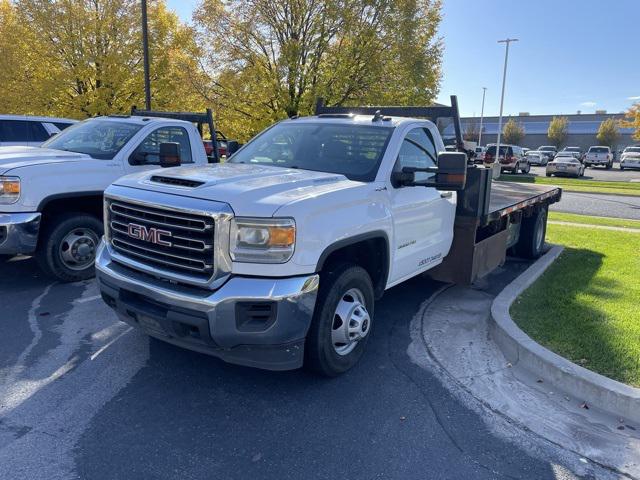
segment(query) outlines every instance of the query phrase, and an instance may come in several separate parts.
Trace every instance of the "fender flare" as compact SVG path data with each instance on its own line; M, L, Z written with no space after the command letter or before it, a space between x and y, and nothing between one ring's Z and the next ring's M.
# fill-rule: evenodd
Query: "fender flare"
M37 212L42 212L47 205L53 201L63 199L67 199L87 197L103 197L105 191L85 191L83 192L73 192L50 195L42 199L39 203L37 207Z
M324 249L320 256L316 265L316 272L320 272L329 256L333 253L341 249L367 240L378 239L382 239L385 244L385 257L382 268L382 277L378 285L375 286L376 298L380 298L385 289L387 283L390 270L391 255L389 238L387 232L383 230L375 230L336 241Z

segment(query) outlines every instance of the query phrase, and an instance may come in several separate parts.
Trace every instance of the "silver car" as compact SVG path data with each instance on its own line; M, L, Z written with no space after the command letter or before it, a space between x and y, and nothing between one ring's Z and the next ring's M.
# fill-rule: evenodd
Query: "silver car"
M533 165L546 166L548 162L548 157L544 153L537 151L527 151L524 157L528 160L529 164Z
M585 168L584 165L576 158L572 152L559 152L555 157L553 161L549 162L546 167L546 176L549 177L553 175L571 176L578 177L583 177Z
M633 147L628 147L623 151L620 162L620 170L629 169L640 169L640 146L631 146Z

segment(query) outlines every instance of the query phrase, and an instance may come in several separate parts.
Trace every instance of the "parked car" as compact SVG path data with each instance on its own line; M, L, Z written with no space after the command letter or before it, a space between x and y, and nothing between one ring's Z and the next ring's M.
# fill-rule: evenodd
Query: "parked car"
M531 149L524 147L522 149L524 155L526 155L530 150L531 152Z
M576 158L582 162L584 157L584 153L583 153L581 148L579 147L566 147L561 151L564 152L568 152L574 155L575 157Z
M624 150L621 156L620 165L620 170L629 169L640 169L640 146L632 146L624 149Z
M530 169L530 165L523 153L521 147L513 145L502 145L501 143L498 161L501 166L501 172L518 173L519 170L523 173L529 173ZM489 144L486 151L484 161L484 165L488 167L495 161L497 145L495 144Z
M484 157L487 149L488 148L479 146L475 148L475 152L474 163L481 164L484 162Z
M526 152L525 156L527 160L530 165L546 166L549 161L547 156L543 152L535 151L529 150L531 151Z
M584 158L584 162L585 167L590 167L594 166L599 165L605 166L606 169L611 169L613 165L613 156L610 147L606 146L591 146L587 152Z
M78 123L52 138L39 147L16 146L0 148L0 255L34 254L42 270L62 281L75 281L93 277L95 252L103 232L103 190L120 176L130 173L140 173L163 166L173 166L176 161L188 167L209 163L198 129L190 122L200 114L175 112L172 119L146 116L113 116L92 118ZM160 172L148 179L152 183L167 183L174 190L194 187L192 182L167 180ZM189 121L177 120L181 115ZM144 257L146 252L138 251Z
M554 146L540 146L537 151L541 152L546 156L548 161L552 161L555 156L557 153L557 148Z
M38 146L53 136L77 122L76 120L61 118L12 115L0 115L0 146Z
M584 175L585 166L578 160L572 152L566 152L562 151L557 154L552 162L549 162L546 167L546 176L549 177L553 175L557 175L581 177Z

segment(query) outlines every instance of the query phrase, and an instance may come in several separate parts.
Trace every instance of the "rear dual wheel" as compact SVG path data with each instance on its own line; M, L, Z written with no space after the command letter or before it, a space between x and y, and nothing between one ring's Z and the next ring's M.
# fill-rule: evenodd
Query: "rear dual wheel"
M517 256L524 258L534 259L538 258L543 254L545 242L547 220L548 212L546 207L539 209L539 210L529 217L523 218L520 230L520 234L518 242L514 247L514 251Z

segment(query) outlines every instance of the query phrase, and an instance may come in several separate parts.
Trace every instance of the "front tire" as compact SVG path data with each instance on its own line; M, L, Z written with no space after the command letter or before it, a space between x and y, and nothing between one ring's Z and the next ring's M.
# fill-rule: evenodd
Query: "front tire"
M337 264L321 274L320 288L312 321L306 340L305 349L305 367L324 376L334 377L343 373L352 368L362 356L371 331L374 307L374 292L371 279L366 270L354 264Z
M69 213L52 218L45 225L36 254L36 258L41 269L47 274L63 282L71 282L89 279L95 275L94 265L95 255L100 239L103 234L103 224L98 218L84 213Z

